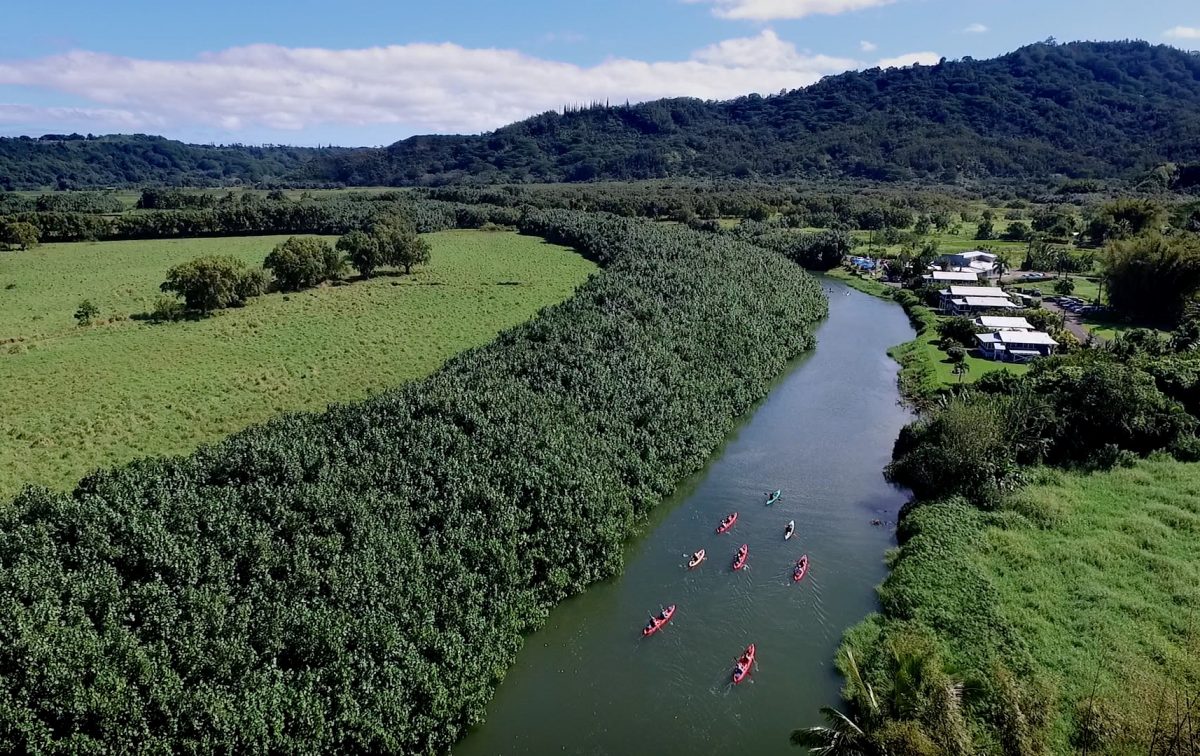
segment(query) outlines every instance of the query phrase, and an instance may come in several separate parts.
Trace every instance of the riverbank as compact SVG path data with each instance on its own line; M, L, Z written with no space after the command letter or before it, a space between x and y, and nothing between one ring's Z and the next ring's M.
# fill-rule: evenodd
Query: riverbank
M1200 530L1200 465L1159 458L1109 472L1086 474L1040 470L1036 481L990 512L951 500L921 505L903 520L904 543L880 592L883 613L849 632L842 659L851 650L868 677L893 668L886 649L925 647L920 658L946 670L973 689L963 697L962 721L978 742L1000 744L1006 752L1195 753L1189 750L1146 750L1150 742L1169 743L1178 723L1192 747L1200 743L1195 722L1200 691L1200 558L1195 547ZM875 682L880 692L890 683Z
M973 383L986 374L999 371L1007 371L1017 376L1028 371L1028 365L1000 363L968 355L963 359L968 369L961 376L954 373L954 364L940 348L937 327L939 317L935 310L922 304L913 293L872 279L864 278L843 268L835 268L825 274L861 292L897 303L902 307L915 331L914 339L890 347L887 354L901 366L898 378L901 393L906 400L918 407L930 402L937 394L954 385Z
M664 754L742 752L760 754L793 754L786 735L798 716L814 724L821 708L837 701L841 681L832 664L843 631L879 608L874 588L885 576L884 553L895 544L890 528L871 524L894 521L907 496L881 475L898 431L912 416L898 400L895 364L884 355L886 347L912 334L902 313L890 303L833 285L828 318L817 327L815 349L792 364L700 472L654 510L642 531L626 549L623 572L554 608L542 629L530 635L487 710L486 721L455 747L456 755L568 753L626 754L633 745ZM734 659L750 641L758 644L758 669L736 689L729 681ZM649 613L670 602L679 605L670 625L650 640L638 634ZM802 553L811 556L812 572L798 585L791 581L791 568ZM734 552L743 542L749 545L749 567L735 574L729 566ZM715 535L714 526L731 511L741 512L736 527L727 535ZM688 554L705 547L709 559L693 571L686 568ZM782 499L768 507L762 492L782 488ZM796 536L785 542L782 529L790 519L796 522Z

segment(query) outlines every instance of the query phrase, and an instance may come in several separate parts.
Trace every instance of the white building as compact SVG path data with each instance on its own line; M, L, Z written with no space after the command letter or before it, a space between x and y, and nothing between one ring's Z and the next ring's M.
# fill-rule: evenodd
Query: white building
M931 273L923 277L926 281L930 281L937 284L974 284L979 282L979 273L968 271L951 271L933 270Z
M1009 362L1026 362L1032 359L1052 355L1059 344L1049 334L1037 331L1001 331L976 335L981 356L987 359Z
M976 325L991 332L1002 331L1010 331L1027 332L1036 330L1024 317L979 316L975 320Z
M989 310L1006 309L1020 309L1005 292L996 287L974 286L952 286L939 292L940 296L939 306L943 313L955 315L967 315Z
M940 257L936 262L948 272L968 272L984 278L996 277L995 263L998 258L996 254L979 250L947 254Z

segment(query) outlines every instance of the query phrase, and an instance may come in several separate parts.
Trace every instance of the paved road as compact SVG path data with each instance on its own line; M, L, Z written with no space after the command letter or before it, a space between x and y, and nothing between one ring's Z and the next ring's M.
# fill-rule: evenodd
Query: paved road
M1102 337L1092 332L1083 325L1077 314L1064 310L1056 304L1043 299L1042 306L1047 310L1061 314L1064 318L1064 324L1067 330L1077 337L1081 343L1086 343L1090 337L1098 345L1102 345L1106 340Z

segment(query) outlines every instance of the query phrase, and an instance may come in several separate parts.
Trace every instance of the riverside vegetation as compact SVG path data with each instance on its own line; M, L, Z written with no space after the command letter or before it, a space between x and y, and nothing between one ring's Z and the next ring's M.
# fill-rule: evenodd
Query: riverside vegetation
M697 468L791 358L812 345L811 328L826 307L818 284L781 256L729 238L620 218L568 211L527 211L520 230L578 249L605 267L568 299L422 380L319 415L287 414L183 458L146 460L87 476L70 494L29 487L0 512L0 606L8 620L0 628L0 749L54 752L326 751L407 753L444 751L475 720L528 632L555 602L620 569L621 545L636 524L685 474Z

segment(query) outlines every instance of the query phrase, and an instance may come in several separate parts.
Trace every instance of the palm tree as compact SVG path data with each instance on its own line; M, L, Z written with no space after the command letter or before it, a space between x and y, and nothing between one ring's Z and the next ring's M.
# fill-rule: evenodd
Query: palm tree
M952 371L958 378L958 382L961 384L965 375L970 371L970 367L966 360L955 364Z
M1005 274L1009 271L1009 267L1004 257L998 255L993 263L992 268L998 279L1002 279Z
M794 730L791 734L791 744L810 748L810 752L819 756L871 756L879 752L869 734L870 722L878 721L881 713L880 704L871 685L864 681L858 668L852 650L847 648L848 675L856 693L853 698L865 718L861 726L848 716L831 707L822 707L821 712L828 725Z
M876 752L866 732L846 715L830 707L824 707L820 710L829 725L794 730L791 734L791 741L793 745L809 747L810 753L820 756L868 756Z

